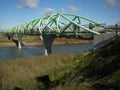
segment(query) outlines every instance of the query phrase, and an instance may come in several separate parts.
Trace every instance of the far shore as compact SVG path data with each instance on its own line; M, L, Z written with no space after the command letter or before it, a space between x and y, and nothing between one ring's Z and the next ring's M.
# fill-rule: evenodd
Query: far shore
M69 38L63 38L65 37L59 38L59 37L55 39L53 43L53 45L68 44L78 44L89 43L93 43L93 39L91 38L92 39L87 38L89 39L83 39ZM38 36L32 36L26 35L22 38L22 42L24 43L21 43L25 46L34 46L41 45L39 46L43 45L43 43ZM17 42L18 42L17 36L14 36L13 40L8 40L4 34L0 34L0 47L4 47L17 46Z
M53 42L53 45L59 45L72 44L82 44L87 43L85 44L89 43L93 43L92 39L91 41L89 40L90 41L77 42L78 41L74 42L76 41L72 42ZM13 42L9 42L11 43L0 43L0 48L3 47L15 47L17 45ZM23 41L23 46L43 46L43 43L42 42L38 43L24 43Z

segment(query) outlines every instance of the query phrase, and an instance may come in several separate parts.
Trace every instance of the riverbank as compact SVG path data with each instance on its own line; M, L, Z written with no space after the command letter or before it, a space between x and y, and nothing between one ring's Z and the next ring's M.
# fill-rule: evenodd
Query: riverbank
M53 45L66 44L78 44L89 43L93 43L93 40L91 39L87 40L86 38L86 40L82 39L78 39L72 38L68 39L70 38L56 38L54 42L53 41ZM31 36L25 35L22 39L23 45L28 46L32 46L35 45L33 46L38 45L43 45L42 41L40 40L39 36ZM1 35L0 38L1 36L0 41L0 47L1 47L16 46L17 38L16 36L13 37L14 41L14 43L12 40L8 40L5 36L6 35Z
M0 90L120 90L120 54L119 56L120 50L120 39L118 39L114 41L103 47L98 50L82 53L76 55L72 54L58 55L51 55L47 57L43 56L41 57L23 58L15 60L5 61L0 61Z

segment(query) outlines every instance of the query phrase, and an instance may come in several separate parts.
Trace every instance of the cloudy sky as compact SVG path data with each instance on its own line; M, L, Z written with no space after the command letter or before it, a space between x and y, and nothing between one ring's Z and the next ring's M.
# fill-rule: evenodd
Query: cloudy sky
M113 24L120 23L120 0L0 0L0 30L3 30L9 27L15 26L20 24L23 23L31 21L35 19L40 18L46 15L49 15L53 13L66 13L75 14L89 18L94 20L100 23Z

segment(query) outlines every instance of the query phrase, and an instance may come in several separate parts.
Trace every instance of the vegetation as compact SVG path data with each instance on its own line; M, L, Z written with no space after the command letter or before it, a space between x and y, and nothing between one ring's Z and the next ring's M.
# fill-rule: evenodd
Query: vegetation
M0 39L0 43L11 43L11 41L6 39L5 37L4 39Z
M39 57L25 58L16 60L8 61L1 61L0 64L0 89L3 90L47 90L45 89L54 90L119 90L120 88L120 54L119 56L120 50L120 39L118 39L114 41L98 50L93 51L89 52L81 53L77 55L70 54L62 55L51 55L47 57L43 56L44 57Z
M5 61L1 61L0 64L0 90L13 90L17 88L20 88L24 90L37 90L38 88L38 87L42 84L38 83L37 78L38 78L45 75L50 75L51 81L55 80L55 78L59 78L62 77L63 73L65 72L72 68L72 64L74 63L74 55L70 54L65 54L67 55L52 55L48 57L44 56L40 57L24 58L19 59L17 60ZM55 74L58 72L56 71L60 71L59 75L55 77ZM64 72L63 71L64 69Z
M22 40L24 43L34 43L35 42L35 38L37 38L37 36L24 36ZM39 40L38 42L40 42Z
M62 90L62 89L67 90L119 90L120 88L120 54L119 56L120 50L120 39L114 41L100 49L95 51L93 51L84 56L80 55L76 56L74 60L77 61L78 61L75 65L75 66L74 70L73 70L65 76L60 80L60 84L58 85L59 86L54 88L57 90L57 89Z

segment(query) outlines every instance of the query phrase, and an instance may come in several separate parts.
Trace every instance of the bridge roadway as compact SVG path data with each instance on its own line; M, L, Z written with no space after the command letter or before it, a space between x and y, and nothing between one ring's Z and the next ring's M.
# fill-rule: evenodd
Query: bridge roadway
M53 14L48 16L42 17L44 18L37 19L27 23L15 26L16 27L8 28L5 32L8 36L10 38L14 37L12 36L16 34L17 34L18 38L18 46L20 50L22 47L22 39L23 35L39 35L41 40L43 41L45 48L45 53L46 57L47 55L52 53L52 44L56 37L75 37L73 38L81 36L82 37L86 36L90 36L99 35L100 33L99 29L103 29L104 31L104 26L100 24L95 21L88 18L76 15L70 14L63 14L57 13L59 14ZM88 24L88 26L84 26L82 22L80 21L87 22Z
M120 32L117 33L113 32L105 32L107 33L102 33L99 35L95 35L94 38L94 50L98 49L104 46L114 40L118 38L119 36L120 38Z

